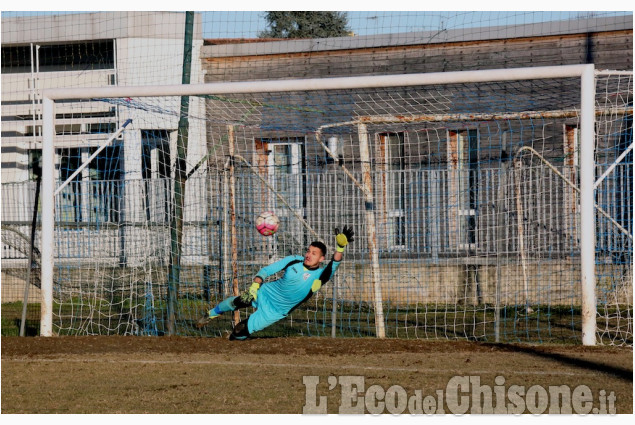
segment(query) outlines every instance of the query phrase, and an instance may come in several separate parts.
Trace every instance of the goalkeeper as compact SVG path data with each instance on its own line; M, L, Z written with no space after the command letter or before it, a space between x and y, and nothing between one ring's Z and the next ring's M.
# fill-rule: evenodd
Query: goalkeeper
M224 300L207 313L209 314L199 320L197 325L199 329L223 313L247 307L253 307L257 310L246 319L237 324L230 335L229 340L243 340L251 335L284 318L293 310L313 296L335 273L343 257L343 252L348 243L353 241L354 231L345 225L343 230L335 229L337 247L332 259L325 268L320 268L320 264L324 261L327 247L321 242L315 241L310 244L304 256L296 255L288 256L261 269L256 275L249 289L238 296L230 297ZM264 283L268 277L284 270L282 277L274 281Z

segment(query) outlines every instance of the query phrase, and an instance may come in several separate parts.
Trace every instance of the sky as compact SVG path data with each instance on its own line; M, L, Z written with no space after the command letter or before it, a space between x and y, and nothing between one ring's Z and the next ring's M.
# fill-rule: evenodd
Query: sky
M512 11L508 12L488 11L454 11L450 12L432 11L348 11L349 25L354 33L359 36L400 32L411 32L436 30L442 28L449 29L496 25L507 25L571 19L579 17L602 16L613 15L615 12L553 11ZM246 38L257 38L258 32L266 29L266 22L263 11L220 11L218 12L203 12L204 32L204 38L218 38L235 37L239 34Z
M462 28L480 26L511 25L551 20L569 19L582 16L606 16L611 11L621 10L632 14L633 6L624 1L613 1L602 3L603 8L596 2L573 1L567 0L557 2L558 10L553 10L552 2L537 0L532 1L533 10L513 10L513 5L505 4L506 12L497 11L501 6L500 2L481 1L477 4L481 10L475 10L475 2L451 1L441 3L448 11L435 10L433 6L421 11L423 1L415 3L404 1L394 4L396 10L389 11L385 9L387 2L342 0L340 1L324 0L320 2L303 2L302 7L306 10L336 10L347 11L350 27L353 33L360 36L366 35ZM203 12L203 38L254 38L267 26L262 9L277 10L296 10L298 2L280 1L255 2L248 0L229 5L233 8L223 10L223 5L212 4L214 11ZM2 10L2 17L48 13L61 10L69 12L74 11L85 10L87 4L82 1L49 2L48 9L40 3L30 10L23 2L18 3L25 8L21 11ZM97 10L142 10L131 8L129 3L117 0L101 4ZM183 0L177 4L184 10L203 11L208 4ZM174 10L175 3L156 0L153 10ZM582 12L592 10L596 12Z

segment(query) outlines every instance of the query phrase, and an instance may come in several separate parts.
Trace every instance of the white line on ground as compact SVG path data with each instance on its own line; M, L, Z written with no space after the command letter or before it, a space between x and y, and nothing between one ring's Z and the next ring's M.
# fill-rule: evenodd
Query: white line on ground
M259 367L305 368L340 369L379 371L408 372L432 375L444 374L467 375L495 374L508 376L515 375L534 375L541 376L545 375L562 376L597 376L605 373L600 371L585 371L577 369L571 372L551 370L547 371L533 370L503 370L499 369L491 370L449 369L429 368L425 369L402 367L369 366L353 365L333 365L300 363L296 364L286 363L244 362L204 360L151 360L119 359L114 360L102 359L87 359L83 358L75 359L64 358L60 359L16 357L2 358L2 362L29 363L113 363L121 364L125 363L132 364L180 364L226 366Z

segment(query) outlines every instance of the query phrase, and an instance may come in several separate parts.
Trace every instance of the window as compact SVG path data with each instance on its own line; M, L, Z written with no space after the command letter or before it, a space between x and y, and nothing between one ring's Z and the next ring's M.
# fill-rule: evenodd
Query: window
M168 222L170 213L171 172L170 136L168 130L141 130L142 144L142 177L144 180L144 195L146 220L156 222Z
M42 165L42 151L39 149L32 149L28 151L29 159L28 165L29 173L29 180L36 180L39 176L41 179L42 171L41 169Z
M455 247L461 250L472 250L476 248L476 215L478 207L478 160L479 140L478 129L461 129L459 130L448 130L447 152L448 156L448 204L450 231L448 238L450 250Z
M120 146L114 146L106 148L79 173L73 179L61 192L57 200L58 216L62 222L80 222L84 221L99 222L117 222L119 218L120 181L121 173ZM67 148L57 150L60 182L64 182L71 177L80 166L87 161L97 148Z
M382 200L383 206L382 217L385 224L388 249L402 249L406 247L406 217L405 212L406 208L405 201L406 196L405 191L405 133L401 132L378 133L377 138L378 160L378 168L384 172L384 181L381 188L383 192Z
M76 43L33 46L33 57L37 56L39 64L39 72L68 71L80 71L102 69L114 69L114 44L112 40L101 40ZM31 73L31 45L22 46L10 46L2 47L1 73L5 74L10 73Z
M286 222L285 226L298 226L290 234L299 235L303 234L300 223L296 219L290 220L294 213L289 210L289 206L297 213L302 213L306 203L305 195L306 189L306 183L304 174L305 168L304 138L290 137L291 138L255 139L256 157L255 161L262 177L266 179L276 192L281 195L290 206L285 205L278 197L270 193L269 189L265 187L259 190L260 196L258 200L262 206L261 208L275 210L280 220Z
M280 139L256 139L256 150L259 157L257 161L262 173L266 175L267 179L277 192L290 202L293 208L301 208L302 193L300 181L300 177L304 170L304 138L282 138ZM288 207L281 202L277 197L273 197L266 207L278 210L288 210Z

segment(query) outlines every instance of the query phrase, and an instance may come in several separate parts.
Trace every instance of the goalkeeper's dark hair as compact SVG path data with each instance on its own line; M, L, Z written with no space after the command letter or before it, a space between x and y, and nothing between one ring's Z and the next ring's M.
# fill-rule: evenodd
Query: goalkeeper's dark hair
M314 241L309 245L311 246L319 248L322 252L323 256L326 256L327 252L327 248L325 244L319 241Z

